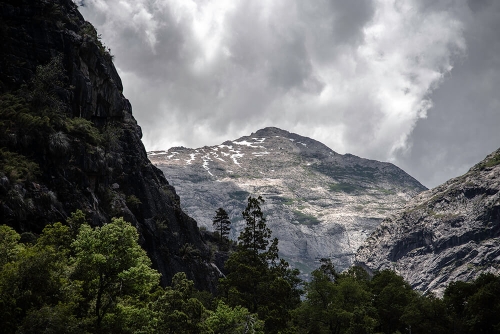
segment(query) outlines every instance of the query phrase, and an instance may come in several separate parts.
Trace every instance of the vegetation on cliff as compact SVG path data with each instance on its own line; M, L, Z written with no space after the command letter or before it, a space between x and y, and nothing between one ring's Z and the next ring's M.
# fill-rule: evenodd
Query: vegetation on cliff
M180 208L179 198L162 173L149 162L141 139L142 133L133 116L129 101L122 94L123 86L112 61L112 57L92 25L84 20L73 0L1 0L0 8L0 223L7 224L23 235L40 234L47 224L66 220L72 212L78 209L84 212L91 226L102 226L115 217L123 217L137 229L141 246L146 250L154 268L160 272L163 285L171 284L174 275L182 270L201 289L214 290L219 271L210 264L210 254L194 220L187 216ZM192 249L193 256L187 262L185 249Z

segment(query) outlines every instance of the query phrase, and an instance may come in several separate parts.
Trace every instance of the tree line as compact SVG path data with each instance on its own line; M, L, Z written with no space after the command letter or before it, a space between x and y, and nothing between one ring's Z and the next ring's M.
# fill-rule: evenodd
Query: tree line
M220 279L216 295L194 289L194 284L182 272L173 277L171 286L161 287L159 283L160 274L151 267L151 261L138 243L138 233L132 225L120 218L113 218L110 223L99 227L90 227L81 211L74 212L65 223L48 224L39 236L21 235L6 225L0 225L0 322L4 333L228 333L496 333L500 332L500 277L485 273L472 282L454 282L449 285L441 298L412 290L411 286L393 271L380 271L371 276L361 267L353 267L341 273L337 272L330 259L321 259L319 268L312 272L310 282L299 280L299 272L278 255L278 238L273 238L261 208L264 198L250 196L243 214L245 225L225 264L227 275ZM225 209L219 208L213 219L215 233L219 235L221 244L229 244L228 235L231 223Z

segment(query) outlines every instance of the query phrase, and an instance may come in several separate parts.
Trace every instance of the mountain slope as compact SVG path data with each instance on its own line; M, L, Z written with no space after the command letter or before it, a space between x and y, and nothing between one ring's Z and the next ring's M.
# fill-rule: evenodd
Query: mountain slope
M122 216L136 226L141 236L141 241L166 284L176 272L185 271L199 288L214 290L217 277L216 271L209 262L209 251L200 234L196 222L181 210L178 197L161 172L150 163L141 140L142 133L133 116L130 103L122 94L122 83L112 62L112 57L92 25L84 20L72 0L1 0L0 8L0 223L7 223L19 232L39 233L47 223L64 220L73 210L82 209L93 226L107 223L112 216Z
M389 268L395 270L417 289L424 291L442 292L449 282L457 280L467 281L476 278L480 273L487 272L500 273L500 150L497 150L462 176L453 179L431 190L421 193L409 202L402 211L386 219L367 240L356 255L357 262L373 270Z
M212 219L218 206L227 210L236 228L232 229L232 238L236 238L243 225L241 214L248 194L261 195L267 200L263 209L268 218L268 224L280 241L280 251L291 263L307 272L316 267L315 260L322 257L334 257L337 266L344 268L351 264L355 251L380 222L385 215L403 206L408 199L426 188L393 164L364 159L349 154L340 155L318 141L276 128L266 128L247 136L215 146L196 149L177 147L165 151L149 152L149 159L165 173L180 194L182 207L203 226L212 230Z

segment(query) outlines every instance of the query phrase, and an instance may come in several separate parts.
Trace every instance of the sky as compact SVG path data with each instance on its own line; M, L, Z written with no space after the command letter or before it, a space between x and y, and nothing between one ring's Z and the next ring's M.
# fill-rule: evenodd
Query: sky
M328 0L76 0L83 16L95 26L114 56L114 61L124 85L124 95L131 101L134 116L143 130L143 142L147 150L163 150L174 146L197 147L214 145L246 135L268 126L275 126L322 142L338 153L350 153L361 157L392 162L430 188L462 174L500 146L500 0Z

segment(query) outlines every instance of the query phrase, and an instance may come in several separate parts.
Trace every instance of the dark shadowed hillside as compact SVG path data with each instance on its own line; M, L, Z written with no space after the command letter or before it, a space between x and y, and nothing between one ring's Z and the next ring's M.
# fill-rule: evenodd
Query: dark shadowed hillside
M85 21L72 0L0 0L0 223L12 226L19 232L39 233L48 222L63 221L73 210L82 209L93 226L108 223L112 216L122 216L139 230L142 244L167 283L177 271L185 271L198 287L213 290L217 272L209 262L209 252L200 235L196 222L181 210L178 197L161 172L149 162L141 139L142 133L133 116L130 103L122 94L122 83L112 62L112 56L91 24Z

